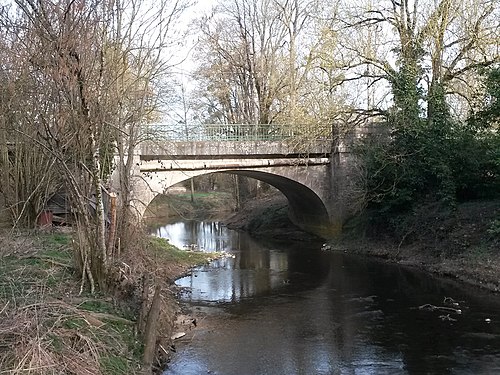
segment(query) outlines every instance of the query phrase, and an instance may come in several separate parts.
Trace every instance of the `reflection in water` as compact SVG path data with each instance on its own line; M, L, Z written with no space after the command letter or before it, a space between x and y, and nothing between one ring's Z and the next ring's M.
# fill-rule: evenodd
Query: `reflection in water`
M242 256L242 252L235 252L235 258L228 258L217 260L209 266L200 267L191 275L178 280L176 284L182 287L188 287L192 290L187 299L193 301L222 302L235 302L242 298L264 294L271 290L284 285L287 281L287 263L286 254L275 251L255 252L248 256Z
M483 295L476 290L469 294L463 286L437 280L418 272L345 255L318 252L318 244L261 245L243 234L228 232L223 228L217 235L227 240L228 251L233 251L236 257L222 260L194 271L192 276L179 280L178 284L194 288L185 298L201 319L198 327L176 343L178 351L164 375L216 373L220 375L293 374L500 374L500 300L489 294ZM452 320L442 319L442 313L417 309L424 303L442 306L445 295L461 302L462 314L451 314ZM492 318L492 323L486 323L485 318Z
M194 244L198 250L213 252L227 251L231 249L232 242L237 242L238 233L234 231L230 231L218 222L190 221L183 221L160 227L153 231L156 236L164 238L168 238L170 243L180 248L193 247Z
M181 248L196 244L198 249L205 251L224 251L232 253L235 258L224 258L216 260L209 265L200 267L191 275L178 280L177 285L190 288L191 293L186 298L192 301L221 302L233 302L247 297L265 294L273 289L282 287L289 282L288 266L288 254L283 251L263 246L257 242L245 233L231 230L216 222L204 222L188 221L175 223L156 229L154 234L169 239L169 242Z

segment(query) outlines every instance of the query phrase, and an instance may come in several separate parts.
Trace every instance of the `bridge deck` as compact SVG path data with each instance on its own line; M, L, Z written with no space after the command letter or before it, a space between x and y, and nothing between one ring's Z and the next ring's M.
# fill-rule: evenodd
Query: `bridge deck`
M316 158L270 158L256 159L227 159L205 160L206 159L192 160L141 160L140 167L140 172L150 172L173 171L202 170L206 169L211 170L245 169L290 166L308 166L329 164L331 160L327 157L318 157Z

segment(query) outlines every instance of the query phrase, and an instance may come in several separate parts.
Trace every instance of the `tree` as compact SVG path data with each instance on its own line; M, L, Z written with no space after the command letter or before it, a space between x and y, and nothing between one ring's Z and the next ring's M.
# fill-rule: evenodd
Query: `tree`
M300 89L305 82L310 66L307 47L311 43L304 34L312 17L312 13L319 8L318 1L235 0L230 3L222 2L215 8L211 17L204 18L200 23L202 35L198 48L198 55L203 57L203 62L197 73L201 80L201 86L205 88L199 95L208 99L205 103L209 117L228 123L256 124L267 125L276 123L289 124L294 123L299 116Z
M25 113L33 113L29 102L22 92L30 92L33 100L37 99L36 91L30 81L23 74L28 56L17 48L18 36L17 32L12 38L13 26L7 17L12 10L6 6L0 9L0 31L2 38L0 45L0 51L2 58L0 69L1 88L0 93L0 168L2 172L2 179L0 183L0 190L13 226L33 226L45 203L49 194L59 184L56 180L52 160L42 153L34 153L33 149L37 147L31 139L21 136L15 127ZM33 129L23 129L32 138L35 134Z
M158 105L155 89L158 83L171 66L165 53L166 48L177 41L171 39L173 25L177 17L186 7L185 2L158 1L153 9L147 2L125 1L68 1L42 2L30 0L17 0L11 9L3 8L2 19L7 47L17 47L1 50L9 63L3 66L4 78L11 85L4 87L15 93L14 100L3 94L1 106L7 110L2 113L2 163L9 165L10 180L1 190L24 208L37 202L31 215L36 215L59 184L63 184L68 192L78 228L78 238L76 252L84 281L89 281L92 292L97 285L105 289L110 265L115 254L115 241L107 241L107 237L113 238L114 234L108 233L104 208L107 194L106 182L111 171L114 155L119 155L114 161L120 172L120 215L118 236L127 244L127 235L134 220L130 180L133 164L133 150L145 135L141 130L142 125L154 119ZM49 169L34 188L23 182L33 174L28 167L36 162L39 170ZM22 156L10 157L5 138L14 139L16 154L28 145L31 159ZM23 187L32 191L29 196L12 195L9 191ZM14 161L21 166L16 169L12 169ZM15 172L24 179L17 182ZM45 193L40 199L35 199L41 192Z
M461 175L467 173L460 166L457 148L470 138L470 131L464 127L463 106L458 108L457 103L472 103L473 96L462 83L473 79L476 68L491 66L498 61L498 5L489 0L465 1L442 0L437 2L404 0L400 2L390 0L381 2L359 2L345 7L344 25L333 24L327 36L337 39L336 54L330 59L323 57L324 65L338 68L344 73L338 75L334 85L341 87L349 86L354 91L356 83L368 81L371 87L376 87L376 97L373 108L364 109L353 99L353 111L368 116L382 116L391 131L390 141L364 153L367 158L369 202L390 211L408 209L417 201L432 199L453 203L463 189ZM478 139L476 133L471 139Z

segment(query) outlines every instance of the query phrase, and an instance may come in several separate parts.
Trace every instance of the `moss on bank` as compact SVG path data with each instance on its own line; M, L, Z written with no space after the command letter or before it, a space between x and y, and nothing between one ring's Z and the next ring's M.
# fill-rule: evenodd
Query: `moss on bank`
M149 241L148 248L152 255L159 261L168 264L174 264L179 267L185 267L187 268L204 263L213 259L214 255L209 253L188 251L182 250L169 243L167 239L156 237L152 237Z
M84 291L80 293L80 282L73 266L71 243L71 233L39 233L32 232L13 236L4 233L0 235L0 369L12 375L29 373L36 374L71 374L114 375L139 373L143 347L137 334L136 323L140 307L135 297L140 291L131 289L130 294L116 293L105 295L90 295ZM208 261L213 255L198 253L190 253L177 249L165 240L150 238L145 254L152 262L160 260L167 278L172 280L190 267ZM164 295L166 303L174 307L169 311L171 316L162 316L164 325L173 324L175 305L171 295ZM170 327L160 326L168 341ZM151 269L152 274L158 269Z

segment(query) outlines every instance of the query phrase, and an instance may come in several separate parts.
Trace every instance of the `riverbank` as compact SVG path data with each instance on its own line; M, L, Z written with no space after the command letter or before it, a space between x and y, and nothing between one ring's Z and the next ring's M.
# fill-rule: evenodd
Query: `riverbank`
M369 215L356 218L347 223L345 233L342 238L329 242L329 247L334 251L343 251L382 258L392 262L417 267L427 271L496 292L500 292L500 200L466 202L457 205L455 209L444 209L437 204L422 206L410 215L400 218L400 229L398 233L390 233L367 222Z
M172 282L194 266L209 261L214 255L178 250L163 239L151 238L141 252L125 255L115 265L119 270L120 279L115 281L106 294L90 295L80 281L80 276L73 263L70 231L64 229L47 232L37 231L14 234L4 231L0 233L0 369L12 375L28 373L47 374L61 373L79 375L119 375L145 373L140 369L144 347L138 332L144 294L142 275L147 274L154 278L164 280L160 297L161 311L157 325L159 348L156 364L160 370L168 356L174 322L178 309ZM148 287L146 294L152 295Z
M229 192L216 191L218 192L196 192L192 197L190 193L179 193L163 195L158 195L149 205L144 218L148 222L152 222L169 218L180 218L188 220L205 219L214 218L218 219L229 215L236 210L234 198Z
M376 257L386 261L419 268L440 275L496 292L500 292L500 200L469 202L460 204L453 210L446 210L437 205L430 205L422 207L411 215L400 219L400 233L388 233L387 228L373 226L372 219L367 214L356 217L345 224L343 236L329 241L324 248L329 251L347 252L360 255ZM229 227L249 231L252 235L274 237L274 233L285 238L289 232L290 238L307 240L308 236L290 223L286 213L286 200L278 196L271 196L262 201L254 201L226 221Z
M262 237L271 238L274 240L285 240L302 241L321 240L317 236L303 231L299 227L292 223L288 216L288 203L286 197L282 194L278 192L268 194L256 199L245 202L239 211L227 216L223 221L228 228L247 232L255 237Z

